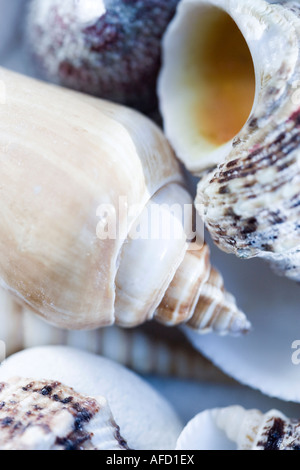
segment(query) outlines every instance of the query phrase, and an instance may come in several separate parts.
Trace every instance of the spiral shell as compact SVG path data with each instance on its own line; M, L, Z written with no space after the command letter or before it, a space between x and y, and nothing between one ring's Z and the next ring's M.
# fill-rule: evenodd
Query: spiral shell
M292 1L271 2L262 0L240 2L236 0L184 0L180 6L177 17L170 29L165 44L165 68L162 74L160 90L166 129L176 150L190 169L198 173L219 164L217 168L204 177L199 183L196 204L214 241L223 250L243 258L258 256L270 261L277 272L295 280L300 280L300 267L299 196L300 189L299 164L299 43L300 11L298 2ZM192 137L188 134L182 139L175 121L180 113L180 120L186 120L195 133ZM198 96L197 113L210 129L205 129L190 111L192 104L186 97ZM172 47L178 49L177 66L171 58ZM181 97L181 103L172 103L169 93ZM177 134L181 147L176 144L173 134ZM185 67L184 59L193 65L189 68ZM176 43L171 43L176 35ZM179 88L186 90L180 94ZM197 72L200 78L196 82Z
M201 302L201 289L210 273L207 247L189 241L189 230L193 216L192 211L183 212L186 206L192 207L192 199L183 186L183 176L169 144L159 129L146 118L132 110L87 96L20 76L1 69L0 78L5 87L5 106L0 107L0 131L2 178L0 194L5 202L0 230L0 284L55 326L70 329L91 329L115 323L125 327L135 326L153 318L159 306L159 318L164 322L165 299L179 295L174 315L184 321L191 320L197 301ZM240 331L233 328L233 334L249 329L248 319L233 304L228 317L238 315ZM232 324L230 320L220 332L231 332ZM205 329L214 329L214 322L205 322ZM165 224L172 228L172 233L163 233ZM189 276L186 272L191 266L194 271Z
M264 414L257 410L246 410L239 406L232 406L227 408L208 410L201 413L188 423L178 440L177 445L177 450L190 449L201 449L205 446L206 450L249 450L261 451L266 450L270 451L295 450L299 450L300 440L300 424L299 420L287 418L284 414L276 410L272 410ZM234 443L234 449L231 443Z

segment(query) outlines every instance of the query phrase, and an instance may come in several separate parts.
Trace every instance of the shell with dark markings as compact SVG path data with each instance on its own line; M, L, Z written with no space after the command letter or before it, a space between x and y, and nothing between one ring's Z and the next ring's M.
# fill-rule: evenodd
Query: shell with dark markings
M299 47L300 39L300 4L294 1L238 0L182 0L176 16L166 36L164 51L165 62L160 81L160 93L166 131L177 152L190 170L203 175L204 170L220 165L199 182L196 204L215 243L223 250L243 258L260 257L270 261L277 272L295 280L300 281L300 168L300 108L299 95L300 73ZM184 122L189 131L180 125Z
M257 90L256 104L248 121L244 128L233 142L233 146L224 163L200 182L198 188L197 205L214 240L223 251L233 253L242 258L260 257L270 261L276 272L297 281L300 281L300 227L299 223L300 211L300 154L299 150L300 138L300 124L299 101L296 95L300 77L300 63L298 58L300 35L299 4L295 10L296 2L284 2L273 6L261 1L253 4L253 16L256 12L256 8L265 4L266 12L259 17L266 30L259 40L257 46L250 42L251 32L244 31L245 36L253 53L257 76L261 83ZM264 63L258 60L256 47L266 51L276 47L276 42L271 35L277 31L284 40L282 50L278 50L276 63L272 64L266 59ZM239 15L231 12L234 19L239 26Z
M16 377L0 384L0 450L124 450L128 449L126 442L120 435L120 430L114 420L108 404L104 397L91 398L78 393L73 389L55 381L36 380Z

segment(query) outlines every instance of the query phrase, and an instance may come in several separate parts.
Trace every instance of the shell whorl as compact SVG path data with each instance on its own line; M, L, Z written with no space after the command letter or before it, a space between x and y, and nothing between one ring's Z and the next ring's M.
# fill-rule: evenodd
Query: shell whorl
M300 421L289 419L280 412L276 410L272 410L265 414L257 410L246 410L238 406L234 406L223 409L217 409L212 411L213 417L218 427L226 433L227 437L238 445L238 450L299 450L300 440Z
M165 295L163 300L156 313L155 319L167 325L185 324L199 333L204 334L214 332L223 335L229 334L236 335L249 332L251 328L251 325L244 313L237 308L234 297L225 290L223 276L209 263L209 250L206 244L201 249L194 251L190 251L182 263ZM189 289L189 296L184 292L184 288ZM190 282L186 282L185 278L189 278ZM185 294L182 298L179 295Z
M205 279L207 262L201 262L202 256L207 257L205 249L192 259L187 250L196 246L188 242L188 231L193 224L186 221L183 214L185 206L193 207L191 197L184 187L183 176L169 144L160 129L144 117L130 109L44 83L0 69L0 77L6 89L6 105L0 108L0 134L3 181L0 192L6 202L3 218L6 222L0 226L0 284L14 294L53 325L68 329L91 329L116 323L125 327L135 326L153 318L165 295L179 298L174 315L186 322L191 317ZM161 229L167 221L172 232L165 237L151 232L152 228ZM150 227L150 234L135 237L138 227ZM19 186L25 181L23 197L19 198ZM192 211L185 218L193 221ZM189 266L195 271L189 278ZM180 215L173 209L174 204L179 209ZM158 207L152 218L151 209Z

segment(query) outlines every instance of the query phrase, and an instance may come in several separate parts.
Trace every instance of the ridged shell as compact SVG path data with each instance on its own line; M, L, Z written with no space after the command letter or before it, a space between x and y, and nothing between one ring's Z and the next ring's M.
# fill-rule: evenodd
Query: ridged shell
M300 230L298 222L300 214L299 195L300 191L299 152L300 135L299 100L300 68L299 55L300 3L293 1L248 0L241 2L237 0L183 0L165 39L165 59L161 79L160 92L166 131L176 151L190 169L199 174L203 171L219 164L217 168L203 178L198 187L197 207L214 241L223 250L243 258L258 256L271 261L277 272L295 280L300 280Z
M272 410L265 414L257 410L246 410L239 406L231 406L231 407L220 409L209 410L199 414L188 424L179 438L177 445L177 450L196 449L201 449L205 446L206 450L234 450L229 441L233 442L236 450L251 451L268 451L299 450L300 442L300 421L296 419L289 419L282 413L276 410Z
M108 404L104 397L91 398L78 393L73 389L55 381L36 380L16 377L0 384L0 450L124 450L128 449L126 442L120 435L120 430L114 420Z

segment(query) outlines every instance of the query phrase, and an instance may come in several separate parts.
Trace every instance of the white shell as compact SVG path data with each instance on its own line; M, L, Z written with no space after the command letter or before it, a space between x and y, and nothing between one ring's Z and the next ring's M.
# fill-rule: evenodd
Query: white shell
M55 381L39 381L28 378L16 378L0 383L0 396L1 400L0 411L0 450L127 450L128 446L120 434L120 430L115 422L105 397L100 397L93 398L79 394L73 389Z
M294 450L299 450L300 438L300 422L296 420L291 420L277 410L272 410L265 414L257 410L246 410L239 406L232 406L227 408L221 409L208 410L201 413L188 423L178 440L176 450L188 450L192 449L203 450Z
M109 360L71 348L54 346L28 349L12 356L4 362L0 368L0 382L4 382L16 376L26 378L30 377L36 380L52 380L61 382L67 386L72 388L78 393L92 397L104 396L107 400L115 420L120 427L121 434L131 449L141 450L152 449L173 449L182 427L175 413L165 401L150 387L142 380L131 372Z

